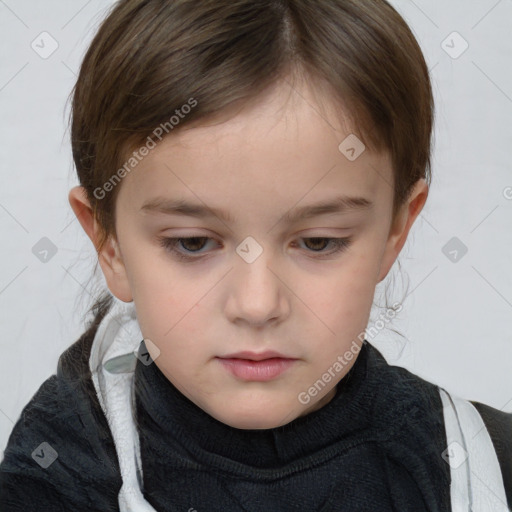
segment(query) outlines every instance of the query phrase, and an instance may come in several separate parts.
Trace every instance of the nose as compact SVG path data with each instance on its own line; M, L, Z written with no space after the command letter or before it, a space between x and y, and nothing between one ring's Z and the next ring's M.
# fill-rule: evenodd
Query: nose
M262 326L270 322L276 323L281 321L288 316L290 308L283 277L273 268L271 258L267 257L267 253L264 251L253 263L248 263L241 258L235 263L235 267L230 274L229 294L226 306L226 316L234 323L246 323L252 326Z

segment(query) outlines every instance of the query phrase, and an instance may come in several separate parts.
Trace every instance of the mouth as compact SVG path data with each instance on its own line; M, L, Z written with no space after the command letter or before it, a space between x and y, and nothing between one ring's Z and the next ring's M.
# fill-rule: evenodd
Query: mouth
M247 360L258 361L272 359L276 358L283 359L296 359L272 350L268 350L260 353L256 353L251 351L243 351L222 356L218 356L224 359L242 359Z
M270 357L257 359L251 359L240 357L234 357L217 357L222 366L238 379L246 381L268 381L276 378L292 367L297 360L296 358L278 357Z

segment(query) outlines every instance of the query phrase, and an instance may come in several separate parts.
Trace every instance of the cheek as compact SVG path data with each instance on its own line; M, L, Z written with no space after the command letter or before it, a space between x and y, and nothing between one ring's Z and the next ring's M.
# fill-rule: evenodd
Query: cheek
M166 254L164 249L148 243L130 246L124 258L128 278L134 298L145 318L151 317L151 325L157 325L159 319L168 325L166 331L198 301L202 294L201 281L187 277L181 266L172 261L170 256Z
M161 269L153 268L151 272L142 272L135 277L138 285L134 294L138 322L144 337L152 340L160 348L162 360L166 361L165 365L173 366L173 361L192 362L201 349L199 342L204 337L207 320L204 316L209 313L202 308L200 303L208 289L208 283L191 282L173 271L168 267ZM169 277L162 279L157 276L167 272Z
M354 252L342 259L341 263L317 280L309 275L304 276L303 293L305 297L311 297L321 310L328 311L334 310L340 312L350 310L351 314L357 310L356 306L366 303L369 297L373 298L376 284L374 277L378 263L377 258L372 258L364 248L359 248L358 252Z
M339 340L352 340L362 333L367 326L375 292L376 283L374 278L376 271L377 259L368 257L365 253L354 254L349 258L344 259L344 263L331 272L317 279L306 276L303 280L303 284L297 294L302 299L306 306L299 306L304 312L305 322L311 330L316 332L310 332L310 339L318 339L321 332L323 340L331 339L334 345L338 344ZM318 328L313 330L313 325Z

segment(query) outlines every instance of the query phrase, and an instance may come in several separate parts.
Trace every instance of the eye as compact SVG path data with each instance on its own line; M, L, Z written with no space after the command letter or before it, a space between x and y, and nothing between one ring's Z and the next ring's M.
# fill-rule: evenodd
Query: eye
M200 236L196 237L183 237L179 238L159 237L160 245L170 252L176 255L177 259L191 261L199 258L196 256L191 257L182 253L177 246L179 245L186 251L190 253L199 253L198 246L200 248L204 247L204 241L213 240L208 237L203 237Z
M197 261L203 257L200 255L206 251L201 251L205 246L207 241L214 240L208 237L199 236L195 237L182 237L178 238L160 237L158 239L161 246L182 261ZM300 240L304 240L307 252L320 254L312 257L317 258L324 256L328 256L339 253L347 249L350 245L352 240L351 237L343 238L315 237L301 238ZM324 251L328 246L332 246L330 251ZM198 256L191 256L191 254L198 254Z
M309 251L311 252L329 256L341 252L349 247L352 241L350 237L344 238L315 237L313 237L300 239L306 241L311 241L307 243L304 243L306 247L312 246L314 248ZM327 241L327 248L329 244L334 248L330 250L332 251L324 252L326 246L325 242Z

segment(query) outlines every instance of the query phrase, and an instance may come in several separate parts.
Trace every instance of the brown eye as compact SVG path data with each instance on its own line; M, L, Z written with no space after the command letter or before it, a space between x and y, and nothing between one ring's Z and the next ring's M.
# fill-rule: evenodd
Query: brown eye
M208 237L191 237L185 238L178 239L181 247L188 251L194 252L199 250L204 247L205 244L200 242L208 240Z
M327 246L328 246L328 243L326 244L323 242L331 240L328 238L323 238L317 237L315 238L306 238L302 240L308 241L308 240L313 242L308 245L305 241L305 245L309 248L314 251L319 251L323 249Z
M171 253L178 259L182 261L189 261L191 262L195 260L199 261L205 252L200 250L204 248L208 241L214 240L208 237L184 237L178 238L158 237L158 240L161 246L167 251Z
M314 257L320 258L323 256L329 256L341 252L349 247L352 240L350 237L346 238L313 237L301 239L309 252L320 254ZM330 244L333 248L329 251L324 251Z

